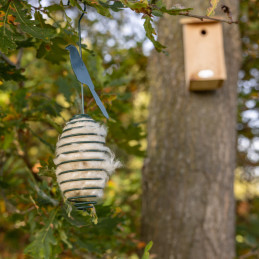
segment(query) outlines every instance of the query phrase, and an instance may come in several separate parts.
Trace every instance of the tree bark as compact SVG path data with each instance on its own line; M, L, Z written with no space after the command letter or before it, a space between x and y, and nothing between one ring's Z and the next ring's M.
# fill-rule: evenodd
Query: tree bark
M225 56L227 72L227 79L222 87L215 91L199 92L191 92L185 87L184 70L184 63L182 35L182 28L179 22L179 17L172 17L168 15L160 20L158 27L159 40L167 46L168 56L154 52L150 58L149 68L151 99L148 129L148 153L143 170L142 234L145 241L153 240L154 246L151 251L159 259L233 259L235 255L234 201L233 188L236 146L236 93L240 56L239 33L237 25L223 24ZM180 3L193 8L195 14L204 15L209 1L204 0L189 1L185 0ZM229 6L235 19L238 13L238 1L230 0L223 3Z

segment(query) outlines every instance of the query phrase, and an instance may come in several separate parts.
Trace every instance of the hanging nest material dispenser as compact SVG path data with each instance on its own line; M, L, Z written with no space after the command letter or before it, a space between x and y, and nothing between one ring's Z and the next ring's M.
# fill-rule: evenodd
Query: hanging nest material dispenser
M53 160L56 165L56 174L58 183L63 194L68 201L73 202L77 209L82 210L89 208L93 208L96 203L103 197L103 190L107 181L116 168L120 167L120 162L115 160L114 154L111 151L105 144L105 140L107 133L106 127L95 121L89 116L85 114L81 114L79 115L75 115L71 120L67 122L59 139L56 146L56 158Z
M107 181L116 168L120 167L120 162L115 160L114 156L110 149L105 146L105 139L107 134L107 130L105 126L100 124L84 113L84 94L83 85L86 84L91 92L98 106L106 118L109 119L109 115L95 90L95 88L88 71L82 59L81 40L81 31L80 22L84 14L83 12L78 22L79 40L79 53L75 46L71 45L66 47L70 54L70 59L71 65L76 77L81 84L81 90L82 106L81 108L82 114L76 115L69 121L66 124L56 146L56 158L53 160L56 165L56 174L58 183L62 192L66 199L74 204L78 210L85 210L89 208L93 208L96 203L103 197L103 190ZM86 3L84 3L84 12L86 9Z

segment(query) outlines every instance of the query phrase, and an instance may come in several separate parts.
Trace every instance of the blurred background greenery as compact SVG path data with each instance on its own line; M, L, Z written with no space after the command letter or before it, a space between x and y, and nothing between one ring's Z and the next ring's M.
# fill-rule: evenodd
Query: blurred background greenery
M82 21L84 51L83 57L98 93L105 105L111 118L108 122L102 117L89 91L85 91L86 112L95 119L106 123L109 129L107 143L122 162L124 166L113 175L107 185L103 206L97 206L98 225L92 217L73 210L69 212L70 207L64 203L55 179L53 159L56 141L66 121L79 112L80 90L69 63L68 54L63 48L70 43L74 44L78 41L75 29L79 15L78 8L68 8L65 13L59 4L54 4L38 7L38 1L27 1L34 6L32 16L47 30L55 27L56 33L48 42L27 34L14 40L17 47L7 56L2 53L0 60L0 192L0 258L83 258L139 258L146 244L140 240L141 173L146 147L146 123L148 111L149 93L146 68L152 46L145 36L140 16L130 11L112 12L114 19L103 17L92 8L88 10L87 18ZM259 82L258 37L259 21L258 16L259 0L240 0L240 25L243 61L240 71L238 84L237 163L235 188L236 200L236 242L237 256L241 258L257 258L259 246L259 187L258 183L259 167ZM13 26L16 21L12 16L7 16L8 23ZM1 10L0 19L7 10Z

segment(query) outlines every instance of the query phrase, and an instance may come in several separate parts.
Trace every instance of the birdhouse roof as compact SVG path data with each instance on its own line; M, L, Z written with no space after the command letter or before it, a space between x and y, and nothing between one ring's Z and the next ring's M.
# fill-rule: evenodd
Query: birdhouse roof
M204 18L202 19L204 20L202 20L198 18L182 18L181 20L180 18L180 23L183 24L192 24L207 23L219 23L219 21L212 20ZM222 17L214 17L212 18L222 19Z

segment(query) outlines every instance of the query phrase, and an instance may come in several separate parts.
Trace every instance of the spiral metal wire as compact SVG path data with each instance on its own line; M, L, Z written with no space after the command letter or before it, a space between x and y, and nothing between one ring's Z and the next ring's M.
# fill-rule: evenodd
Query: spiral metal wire
M74 206L79 210L84 210L95 207L97 195L83 195L70 197L67 200L73 203ZM66 125L71 125L71 128L65 129L62 134L76 128L83 128L83 126L72 127L73 124L80 122L85 122L98 123L91 118L91 117L86 114L80 114L72 117ZM76 172L80 174L80 172L86 172L95 171L96 173L101 172L108 172L102 168L75 168L77 169L63 171L59 172L57 176ZM86 152L98 152L107 153L106 150L99 149L95 149L73 150L60 153L56 157L57 159L60 155L64 155L81 152L85 153ZM95 158L90 159L83 159L69 160L61 162L56 165L58 169L58 167L63 164L67 164L79 162L94 161L102 162L105 159ZM59 182L60 185L70 182L81 181L99 181L104 179L100 177L90 178L82 178L80 177L75 179L70 179ZM75 144L100 144L104 145L106 142L96 141L77 141L75 142L69 142L58 146L58 148ZM102 189L105 187L96 186L92 187L72 188L63 190L63 194L74 191L95 190ZM61 135L60 140L66 138L78 136L90 135L94 135L103 137L105 136L94 133L80 133L76 134L72 134L64 136ZM87 201L84 200L87 199Z

